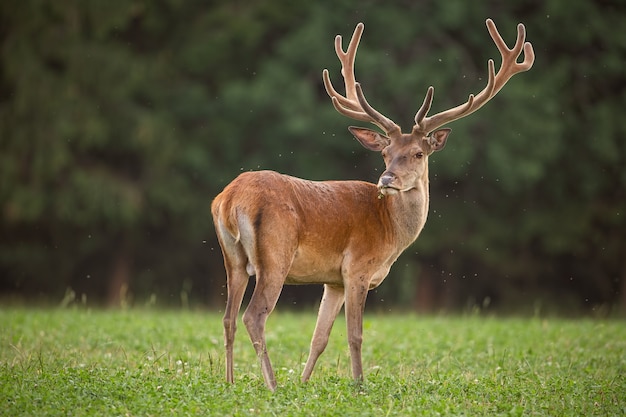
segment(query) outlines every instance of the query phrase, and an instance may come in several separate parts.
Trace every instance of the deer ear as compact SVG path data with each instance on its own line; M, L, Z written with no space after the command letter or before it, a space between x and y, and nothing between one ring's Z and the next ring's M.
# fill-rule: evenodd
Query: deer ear
M354 136L366 149L374 151L381 151L390 144L390 140L388 137L377 132L369 129L351 126L348 129Z
M433 152L438 151L444 148L448 137L451 131L451 128L443 128L435 131L428 136L427 140Z

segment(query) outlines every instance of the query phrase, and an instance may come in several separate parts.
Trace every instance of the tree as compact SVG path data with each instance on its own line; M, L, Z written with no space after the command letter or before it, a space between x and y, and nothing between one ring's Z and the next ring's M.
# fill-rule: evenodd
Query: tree
M55 3L25 2L2 5L3 34L1 134L2 138L2 232L0 260L4 290L59 294L67 285L116 304L134 276L134 289L168 293L198 271L205 249L201 243L209 232L208 203L217 164L212 158L207 119L212 93L223 78L240 76L245 70L232 71L239 59L260 55L264 40L283 30L278 19L286 19L282 12L275 15L265 5L241 10L225 3L209 9L201 2L140 4L60 1ZM236 48L218 48L220 39L209 33L197 38L198 34L222 19L233 27L216 29L225 43ZM259 24L254 34L245 22L268 15L273 25ZM209 43L207 62L197 53ZM186 259L190 250L196 255L196 262ZM207 67L220 70L201 74ZM201 189L209 190L208 195L197 193Z
M357 74L375 107L407 127L429 84L436 88L433 112L454 106L485 85L486 61L497 53L483 25L486 17L493 18L507 41L513 41L515 24L524 21L538 58L532 71L514 78L498 96L477 114L456 123L446 149L431 159L431 214L425 230L373 297L375 302L411 304L415 298L431 308L477 305L531 305L530 298L574 308L626 304L625 219L624 127L618 111L626 104L622 66L626 50L621 30L625 7L601 0L573 3L563 0L468 3L462 2L315 2L262 1L249 4L222 1L78 2L66 0L51 3L32 1L1 3L0 7L0 291L60 297L68 286L92 299L118 301L125 290L142 298L153 294L177 304L182 294L222 301L223 272L208 210L211 199L240 171L268 168L310 179L377 179L382 165L379 155L361 149L344 129L352 122L335 113L323 88L320 71L326 66L336 78L340 68L332 47L335 33L348 38L358 20L367 27L357 59Z

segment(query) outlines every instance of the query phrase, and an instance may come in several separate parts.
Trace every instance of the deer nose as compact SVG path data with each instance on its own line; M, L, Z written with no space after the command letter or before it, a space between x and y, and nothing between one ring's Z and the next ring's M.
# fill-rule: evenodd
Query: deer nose
M396 178L395 174L388 172L384 172L380 178L379 181L379 187L388 187Z

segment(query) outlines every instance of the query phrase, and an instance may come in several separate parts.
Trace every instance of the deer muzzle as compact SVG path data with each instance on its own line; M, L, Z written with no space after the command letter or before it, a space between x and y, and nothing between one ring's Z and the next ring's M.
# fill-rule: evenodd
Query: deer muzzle
M397 178L396 175L390 172L384 172L382 176L380 177L377 185L381 194L388 195L397 193L400 190L392 184L396 181Z

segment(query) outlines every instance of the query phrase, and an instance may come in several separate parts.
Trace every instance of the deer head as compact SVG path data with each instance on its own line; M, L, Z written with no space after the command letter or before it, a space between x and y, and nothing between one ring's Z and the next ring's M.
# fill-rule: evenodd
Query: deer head
M429 87L422 105L415 115L415 123L410 133L402 133L401 128L390 119L377 111L367 102L360 84L355 80L354 67L356 53L364 28L362 23L358 23L346 52L342 46L342 37L338 34L335 39L335 49L342 66L346 95L342 96L333 88L327 68L323 72L324 84L335 108L339 113L356 120L369 122L379 127L384 133L357 127L349 127L350 131L365 148L382 153L386 167L377 184L381 196L405 192L414 189L427 174L427 161L430 154L444 147L451 130L442 126L453 121L467 116L486 104L504 85L515 74L529 70L534 62L534 52L531 44L525 41L525 27L520 23L517 28L517 39L513 48L509 49L491 19L486 19L487 28L502 57L502 63L496 74L493 59L488 60L488 81L486 87L476 95L471 94L465 103L428 117L434 95L434 87ZM522 62L517 61L523 49L524 57Z

